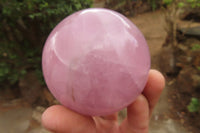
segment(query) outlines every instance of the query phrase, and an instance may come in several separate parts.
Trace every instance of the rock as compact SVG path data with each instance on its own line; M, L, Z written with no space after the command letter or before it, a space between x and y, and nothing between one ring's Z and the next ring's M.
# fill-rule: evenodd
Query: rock
M195 27L182 28L178 29L185 35L193 36L200 37L200 26L197 26Z
M177 79L177 85L180 90L181 88L183 93L184 92L190 94L191 94L192 90L193 91L195 90L192 88L196 88L199 85L200 81L200 77L197 70L193 67L187 66L189 67L184 67L180 72Z
M27 132L29 133L50 133L52 132L45 130L47 129L41 128L36 128L30 131Z
M25 100L31 104L34 104L39 98L42 91L40 82L39 81L34 71L29 71L31 72L27 72L27 73L24 77L20 78L19 83L20 90L22 95Z
M65 106L77 112L87 115L107 115L116 112L129 105L142 91L145 86L150 66L150 56L147 44L142 34L130 20L116 12L105 9L86 9L76 13L66 18L54 28L47 40L44 47L42 60L43 72L46 83L54 96ZM73 30L73 34L67 34Z
M177 30L185 35L197 37L200 37L200 23L189 21L185 21L179 20L177 23L178 27Z
M192 65L196 67L196 68L200 67L200 50L195 50L191 52L192 60Z
M0 132L3 133L25 133L26 131L29 127L30 126L30 122L32 111L30 108L19 108L21 109L16 109L10 110L6 112L0 114Z
M180 50L185 51L189 50L188 49L188 47L182 44L178 44L178 46L177 46Z
M186 54L182 55L176 56L176 66L181 68L185 68L184 67L191 64L192 57L187 55L188 54Z
M20 91L23 98L26 101L31 105L36 106L34 105L39 105L48 106L54 104L55 104L55 99L49 91L48 89L42 86L38 78L37 77L36 73L33 71L29 71L31 72L27 72L27 73L24 77L20 78L19 83Z
M169 46L165 47L163 47L160 54L160 60L159 58L160 65L159 63L161 71L165 73L166 74L172 74L176 73L177 69L176 71L175 59L173 51L173 48Z
M191 77L193 81L192 85L193 85L194 88L196 88L200 87L200 74L193 74L195 75L191 75L193 76Z
M163 121L155 122L151 124L149 133L187 133L189 132L185 131L186 130L182 128L178 123L171 119L170 119Z
M49 105L57 104L57 102L55 102L56 100L47 88L44 88L43 91L43 97L45 98Z
M42 114L45 110L45 108L41 106L37 106L35 110L33 110L32 117L32 119L38 122L39 123L41 123L41 118Z

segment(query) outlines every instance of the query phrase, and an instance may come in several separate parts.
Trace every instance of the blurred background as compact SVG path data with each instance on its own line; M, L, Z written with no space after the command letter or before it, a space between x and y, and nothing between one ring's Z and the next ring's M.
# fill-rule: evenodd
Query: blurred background
M41 56L43 46L48 35L55 25L64 18L74 12L85 8L96 7L103 7L118 11L128 17L132 22L136 24L143 33L148 43L150 49L152 61L152 68L160 70L166 76L166 87L155 110L150 123L150 133L200 133L200 40L200 0L53 0L0 0L0 133L49 133L41 125L41 113L49 106L58 103L49 92L46 86L42 75L41 66ZM120 111L120 122L126 115L125 111Z

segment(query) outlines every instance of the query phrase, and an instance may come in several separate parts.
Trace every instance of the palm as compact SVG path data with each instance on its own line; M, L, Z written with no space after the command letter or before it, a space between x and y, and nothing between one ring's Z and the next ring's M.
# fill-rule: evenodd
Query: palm
M42 117L43 126L50 130L57 133L84 133L82 132L89 133L148 133L148 129L149 121L152 111L158 100L164 86L164 78L159 72L155 70L151 70L149 74L149 78L145 88L143 92L132 104L127 107L127 116L124 121L120 124L118 124L118 122L117 113L116 113L112 115L100 117L101 116L95 117L84 116L80 114L79 114L68 109L60 105L56 105L49 108L45 111Z

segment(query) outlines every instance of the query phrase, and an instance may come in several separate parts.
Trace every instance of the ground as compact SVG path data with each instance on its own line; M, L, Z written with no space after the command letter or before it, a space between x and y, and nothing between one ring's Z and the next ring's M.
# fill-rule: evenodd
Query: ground
M162 45L164 44L166 37L167 34L165 28L166 30L165 17L163 11L159 10L159 11L145 13L141 15L137 15L136 17L130 18L133 22L137 25L144 35L148 43L151 55L151 61L152 63L151 68L160 70L159 64L160 51L161 53ZM174 119L171 118L171 113L170 107L172 107L173 106L169 99L172 99L169 95L169 91L171 90L170 82L171 81L166 78L167 80L166 84L167 83L165 88L162 94L159 102L154 111L150 124L150 133L188 133L188 132L181 123L180 123Z
M42 106L31 107L27 102L20 98L14 99L10 91L5 89L3 92L0 92L0 131L3 133L48 133L41 125L41 115L43 111L47 108ZM165 77L167 81L166 86L162 94L159 102L154 111L150 124L150 133L197 133L199 130L190 130L189 125L186 121L187 120L184 116L186 112L183 112L175 107L179 104L176 100L176 94L174 83L174 79ZM144 13L130 18L130 20L137 25L144 35L148 43L151 55L152 65L151 69L160 69L159 64L159 58L162 47L165 41L166 35L165 28L165 21L163 12L159 10L159 11ZM102 6L101 4L97 6Z

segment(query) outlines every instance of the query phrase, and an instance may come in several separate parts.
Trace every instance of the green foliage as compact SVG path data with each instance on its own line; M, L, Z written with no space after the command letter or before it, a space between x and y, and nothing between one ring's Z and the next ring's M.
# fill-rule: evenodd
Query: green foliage
M179 8L183 8L185 5L185 3L183 2L179 2L178 5Z
M6 84L13 84L17 83L20 77L26 74L30 70L35 70L39 78L42 82L41 61L41 56L43 45L48 35L54 26L65 17L73 13L74 12L82 9L91 7L92 3L92 0L0 0L0 21L1 19L0 28L0 85L3 86Z
M157 7L157 5L156 0L149 0L149 2L153 11L155 11Z
M174 1L172 0L163 0L163 3L167 5L169 5Z
M200 0L186 0L186 2L190 4L192 8L196 8L200 7Z
M154 11L160 7L161 7L162 4L162 0L148 0L149 5L150 4L152 11Z
M175 1L177 2L177 7L182 8L187 6L188 5L190 6L188 7L195 8L199 8L200 6L200 0L179 0ZM168 6L172 4L174 1L172 0L162 0L164 4L168 5Z
M130 4L129 1L130 3L130 0L108 0L105 2L109 5L108 8L115 10L121 10L123 13L123 11L128 9L126 9L127 7L127 5ZM131 6L132 6L132 2L131 2Z
M196 50L200 50L200 44L194 44L191 49L195 51Z
M161 6L162 0L107 0L106 2L108 6L108 8L110 8L114 10L116 10L122 13L126 14L126 12L131 12L129 13L133 15L136 10L137 13L137 8L138 8L144 5L144 4L148 4L151 8L153 11L157 9L157 8Z
M189 112L198 112L200 109L200 103L199 99L192 97L190 102L188 106L187 107L187 108Z

